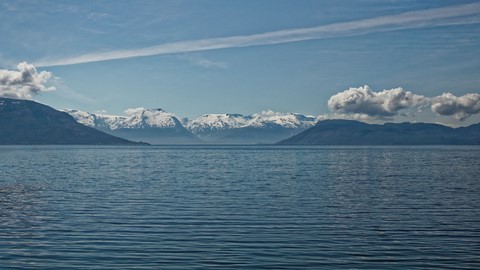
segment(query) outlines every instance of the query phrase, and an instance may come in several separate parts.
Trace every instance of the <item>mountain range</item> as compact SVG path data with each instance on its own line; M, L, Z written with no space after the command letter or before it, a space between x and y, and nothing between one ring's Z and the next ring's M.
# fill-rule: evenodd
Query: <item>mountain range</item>
M126 110L126 116L121 116L91 113L74 110L64 110L79 122L87 126L92 127L113 135L136 141L141 141L153 144L186 144L208 143L215 144L219 143L226 144L274 143L298 133L315 124L317 118L294 113L284 114L269 112L245 116L240 114L206 114L194 120L183 119L180 121L176 116L161 109L150 109L139 108Z
M4 98L0 98L0 144L5 145L12 145L10 144L24 145L67 144L90 145L132 145L136 143L124 139L112 136L95 129L80 124L73 119L69 114L58 111L48 106L28 100L23 100Z
M317 123L314 127L310 128L299 134L279 142L280 145L480 145L480 124L475 124L467 127L453 128L437 124L427 123L387 123L382 125L365 123L351 120L325 120Z
M276 143L282 145L480 145L480 123L466 127L454 128L432 123L401 123L371 124L350 120L329 120L317 121L315 117L292 113L286 114L268 112L246 116L238 114L207 114L195 120L180 120L172 114L159 109L128 109L125 116L118 116L102 114L92 114L76 110L58 111L48 106L28 100L0 98L0 144L103 144L128 145L137 144L129 140L159 144L226 143Z
M135 109L126 110L127 116L121 116L102 114L94 114L76 110L64 110L68 113L77 121L82 124L102 131L112 135L128 139L128 140L146 142L152 144L185 144L200 143L201 141L189 131L185 129L176 116L161 109L150 109L139 108Z
M200 117L187 123L187 129L198 136L204 141L212 143L274 143L299 133L315 124L316 118L312 116L307 116L295 113L281 114L270 112L265 113L244 116L240 114L207 114Z

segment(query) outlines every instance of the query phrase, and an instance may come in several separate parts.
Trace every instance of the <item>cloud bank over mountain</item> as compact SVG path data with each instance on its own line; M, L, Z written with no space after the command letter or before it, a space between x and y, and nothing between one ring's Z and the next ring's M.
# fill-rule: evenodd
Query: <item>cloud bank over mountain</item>
M450 93L443 93L443 94L432 99L431 106L432 111L439 115L452 116L457 119L461 121L471 116L471 115L480 113L480 94L476 93L466 94L462 96L458 97Z
M55 87L46 85L52 76L52 73L47 71L37 72L35 66L26 62L22 62L17 65L16 70L0 69L0 97L20 99L30 99L34 96L42 92L46 92L55 90Z
M337 113L354 114L367 115L372 117L387 118L397 115L404 109L418 109L425 106L428 102L427 98L421 95L417 95L400 87L394 89L384 90L380 92L373 92L367 84L366 86L355 88L350 88L331 97L328 102L328 107L332 112Z
M338 118L360 120L391 120L396 116L402 115L415 116L414 112L422 112L425 108L430 107L432 111L438 115L445 116L451 116L458 120L462 121L471 116L480 113L480 94L476 93L471 93L458 97L450 93L443 93L442 95L434 97L427 97L407 91L400 87L376 92L372 91L368 85L356 88L352 87L344 91L338 93L330 97L328 101L328 107L333 114L319 116L319 120L324 119Z

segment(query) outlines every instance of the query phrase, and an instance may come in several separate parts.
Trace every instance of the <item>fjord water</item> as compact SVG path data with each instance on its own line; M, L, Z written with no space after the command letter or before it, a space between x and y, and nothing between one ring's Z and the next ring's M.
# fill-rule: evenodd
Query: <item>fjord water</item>
M220 269L229 268L252 269L301 269L338 268L387 269L444 268L453 269L480 268L480 147L455 146L405 147L285 147L263 146L183 146L127 147L3 146L0 150L0 263L2 268L35 269L41 268L112 269L136 268L189 269Z

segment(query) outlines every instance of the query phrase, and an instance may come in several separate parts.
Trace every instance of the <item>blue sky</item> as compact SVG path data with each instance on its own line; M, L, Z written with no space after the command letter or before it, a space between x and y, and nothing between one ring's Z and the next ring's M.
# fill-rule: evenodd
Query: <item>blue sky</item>
M179 116L194 118L206 113L235 113L250 114L269 109L282 112L296 112L314 115L333 113L327 104L330 97L351 87L359 88L367 85L375 92L399 87L425 97L432 98L449 92L458 97L480 91L480 1L411 1L382 1L378 0L356 1L249 0L233 1L7 1L0 2L0 36L0 69L13 69L22 61L34 64L39 72L44 70L53 73L49 83L57 89L38 95L34 99L59 109L72 108L93 112L104 110L113 114L121 114L125 109L135 107L162 108ZM395 115L395 120L427 121L458 125L480 122L479 114L475 112L461 121L448 115L440 116L430 110L423 110L414 117ZM351 113L353 110L343 110L339 113Z

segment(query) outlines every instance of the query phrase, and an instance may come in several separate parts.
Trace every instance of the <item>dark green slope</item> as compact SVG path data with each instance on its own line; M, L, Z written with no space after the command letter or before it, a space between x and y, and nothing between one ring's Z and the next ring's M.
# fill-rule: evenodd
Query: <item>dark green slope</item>
M313 127L308 129L301 133L288 139L281 141L277 144L292 145L461 145L480 144L480 125L478 124L463 128L451 128L443 125L424 123L389 123L382 125L368 124L356 121L348 120L326 120L318 123Z
M0 144L5 145L22 145L39 144L44 145L48 144L95 145L131 145L136 143L130 141L109 135L95 129L79 124L67 113L61 112L42 104L27 100L20 100L5 98L0 98Z

